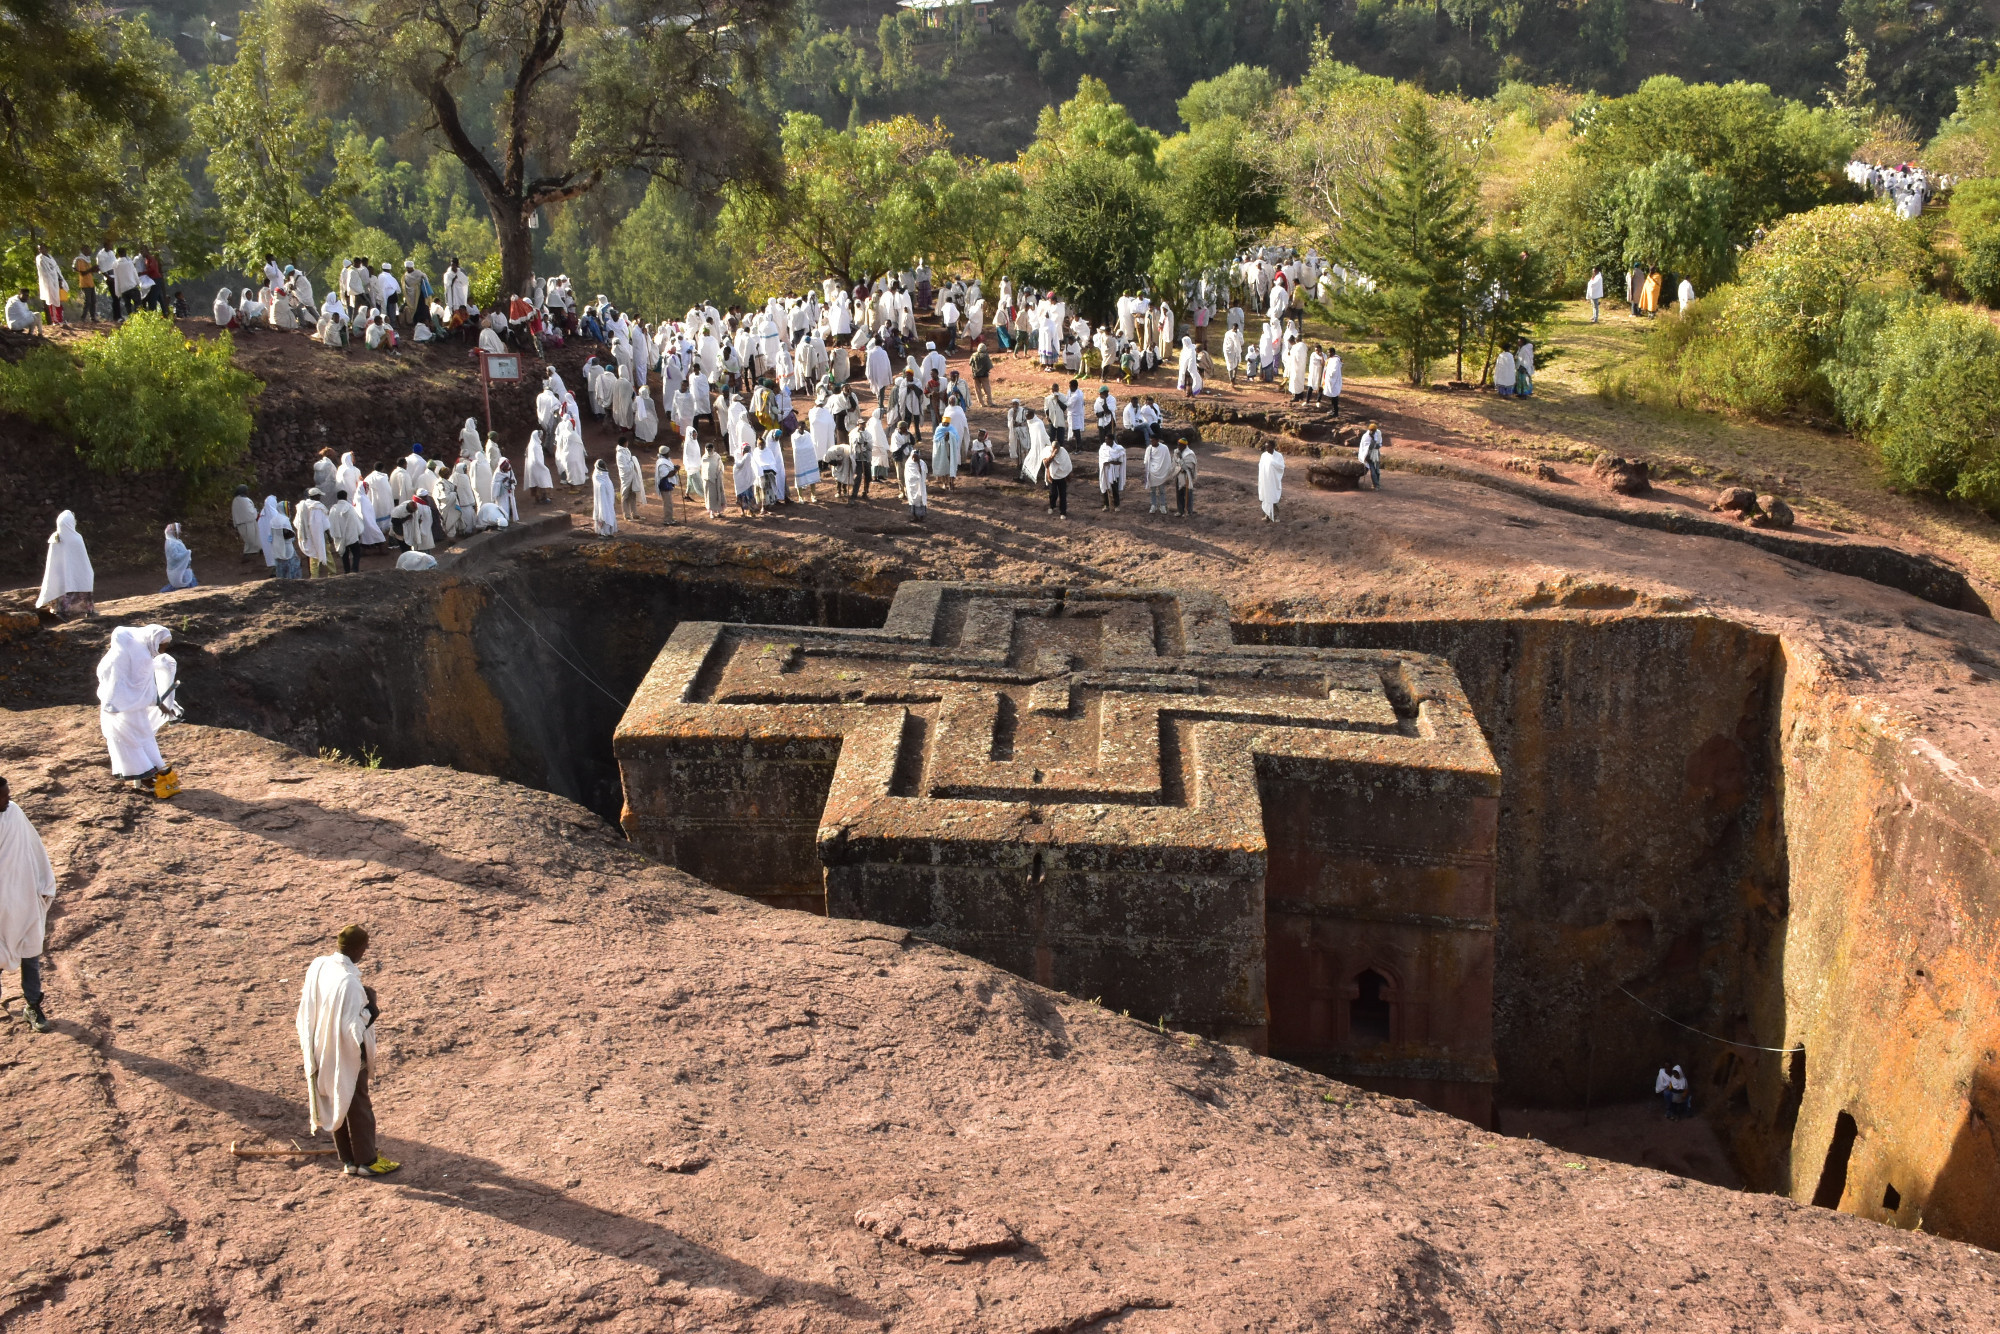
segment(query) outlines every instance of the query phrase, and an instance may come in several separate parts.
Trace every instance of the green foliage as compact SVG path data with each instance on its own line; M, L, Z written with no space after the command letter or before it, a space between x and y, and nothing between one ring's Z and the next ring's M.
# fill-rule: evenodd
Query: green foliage
M146 219L144 195L149 165L174 162L174 102L166 48L150 36L142 20L114 25L105 11L49 0L0 0L0 211L10 231L31 236L72 238L93 235L109 224L125 232Z
M1214 78L1194 83L1176 105L1183 122L1193 131L1225 117L1248 121L1269 108L1275 100L1279 87L1277 79L1264 67L1239 64Z
M185 339L171 321L151 312L141 312L106 334L61 348L46 345L14 365L0 365L0 407L50 426L73 440L88 466L103 473L171 473L195 490L234 469L246 456L253 423L249 404L262 387L258 380L234 367L232 342L227 333L206 341Z
M1732 192L1728 182L1702 170L1684 153L1669 152L1645 167L1633 170L1609 192L1606 211L1613 229L1623 238L1616 260L1624 264L1656 265L1669 273L1689 275L1702 291L1726 279L1733 267L1733 251L1725 224Z
M1960 182L1953 190L1949 207L1949 221L1959 240L1961 253L1956 269L1957 280L1975 297L1989 306L2000 305L2000 179L1984 178Z
M1652 351L1661 372L1683 402L1722 406L1766 417L1798 412L1824 417L1836 413L1836 391L1829 379L1845 345L1842 332L1850 309L1859 297L1913 292L1929 269L1929 258L1920 229L1881 205L1833 205L1788 217L1743 259L1739 281L1698 302L1690 323L1662 316Z
M676 316L701 301L714 300L726 306L736 295L730 252L717 242L713 216L682 191L653 180L636 207L605 219L608 224L598 235L588 234L582 209L564 209L549 243L549 254L586 296L605 292L620 309L641 312L654 319L663 314Z
M1430 363L1453 348L1477 226L1475 197L1469 176L1450 159L1423 100L1411 97L1396 128L1384 179L1360 182L1357 207L1340 235L1340 254L1349 268L1372 279L1373 287L1349 283L1336 303L1336 316L1349 325L1368 330L1397 355L1404 375L1413 386L1426 383Z
M362 185L365 158L348 143L335 153L332 122L311 112L303 92L276 77L260 23L246 18L235 62L208 72L209 99L193 107L192 126L208 154L206 169L223 223L222 259L245 273L258 271L267 255L315 269L333 257L355 226L347 201Z
M1575 152L1564 152L1540 164L1529 177L1520 196L1518 223L1527 245L1545 258L1553 279L1572 292L1580 292L1594 266L1616 267L1623 259L1624 230L1611 208L1615 195L1601 184L1600 173Z
M1481 238L1472 251L1468 268L1467 332L1469 343L1482 356L1476 383L1485 383L1498 351L1515 348L1547 322L1559 306L1554 275L1549 265L1525 244L1520 234L1501 232Z
M1159 179L1159 167L1156 158L1161 136L1137 123L1125 106L1112 99L1108 87L1095 77L1083 76L1074 97L1062 104L1044 107L1039 114L1035 140L1021 158L1029 174L1086 156L1105 156L1125 163L1143 180Z
M1018 169L1011 163L990 163L977 159L959 159L957 176L948 184L941 199L931 245L934 257L970 269L988 290L996 290L997 281L1019 255L1026 240L1028 208L1025 186Z
M1689 84L1667 75L1647 79L1634 94L1598 103L1578 144L1579 154L1609 182L1671 153L1683 154L1696 168L1728 181L1732 191L1723 223L1736 241L1784 215L1850 196L1841 172L1862 135L1849 117L1776 97L1762 84Z
M2000 332L1981 314L1925 296L1882 297L1869 294L1854 302L1843 322L1840 357L1829 370L1845 420L1878 446L1890 479L1899 486L1971 502L1991 512L2000 512Z
M1153 195L1131 161L1100 153L1077 155L1045 169L1028 191L1027 231L1040 281L1068 297L1080 313L1099 321L1110 314L1120 293L1134 288L1151 263L1162 222Z
M735 256L744 291L754 299L800 291L826 273L851 286L858 278L904 265L931 249L944 195L960 175L942 126L905 116L848 131L834 130L809 113L790 113L781 128L782 177L774 189L738 188L729 191L720 221L722 239Z

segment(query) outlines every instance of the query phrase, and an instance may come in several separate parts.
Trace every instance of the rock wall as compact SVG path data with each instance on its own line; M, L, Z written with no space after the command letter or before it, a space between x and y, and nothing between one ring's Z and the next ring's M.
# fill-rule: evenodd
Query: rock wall
M2000 819L1991 793L1963 775L1929 741L1899 733L1820 674L1811 660L1789 661L1782 711L1786 851L1790 867L1790 927L1784 944L1782 994L1770 1000L1758 1028L1785 1035L1776 1045L1804 1050L1801 1058L1766 1057L1750 1093L1760 1121L1770 1117L1775 1130L1761 1148L1786 1194L1903 1226L2000 1247L2000 944Z
M1572 615L1495 620L1243 624L1241 636L1271 642L1415 650L1445 656L1457 672L1503 774L1496 889L1499 921L1494 1025L1503 1100L1543 1106L1627 1099L1647 1089L1662 1058L1687 1063L1706 1102L1739 1100L1751 1072L1737 1065L1698 1070L1692 1057L1710 1053L1653 1010L1711 1032L1742 1038L1751 1028L1757 999L1772 988L1785 913L1775 754L1778 653L1776 640L1725 621L1699 616Z

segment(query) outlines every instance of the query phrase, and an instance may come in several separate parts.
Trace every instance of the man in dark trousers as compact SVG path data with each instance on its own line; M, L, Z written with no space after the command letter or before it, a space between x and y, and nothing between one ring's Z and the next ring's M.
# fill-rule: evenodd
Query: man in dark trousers
M369 934L360 925L349 925L337 937L338 952L314 959L306 974L297 1020L308 1086L312 1130L331 1129L345 1175L367 1178L386 1176L401 1165L379 1155L375 1140L375 1123L367 1085L368 1069L376 1057L375 1021L380 1013L373 990L362 983L358 963L368 948Z

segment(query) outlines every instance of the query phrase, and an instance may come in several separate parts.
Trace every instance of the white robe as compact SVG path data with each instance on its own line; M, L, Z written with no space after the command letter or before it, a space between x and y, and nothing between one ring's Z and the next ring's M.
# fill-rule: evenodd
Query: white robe
M616 488L611 474L600 466L592 476L592 522L594 530L599 536L616 535L618 521Z
M792 436L793 472L796 486L802 490L815 485L820 481L821 455L814 435L804 431L795 431ZM829 436L832 429L829 423Z
M83 540L77 532L73 511L65 510L58 514L56 530L48 540L44 579L35 604L39 607L50 605L69 593L94 593L94 571Z
M1284 456L1275 449L1261 453L1258 469L1258 497L1266 519L1275 518L1275 508L1281 499L1285 466Z
M338 1129L346 1120L363 1065L374 1061L377 1043L368 1013L365 989L356 963L339 953L314 958L305 975L296 1022L308 1091L310 1126L314 1133Z
M523 474L530 489L547 490L554 486L544 455L542 433L538 430L531 433L524 457Z
M52 866L40 836L17 801L12 801L0 815L0 972L13 972L24 959L39 957L44 948L46 915L57 888Z
M155 736L155 705L159 698L153 658L169 636L163 627L152 625L143 627L122 626L113 629L108 649L97 665L101 728L106 740L114 777L131 778L165 767Z

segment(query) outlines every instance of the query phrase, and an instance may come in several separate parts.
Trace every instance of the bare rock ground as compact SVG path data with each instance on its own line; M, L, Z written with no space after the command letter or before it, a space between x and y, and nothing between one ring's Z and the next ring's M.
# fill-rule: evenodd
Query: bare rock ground
M111 785L93 713L66 707L0 716L0 765L48 840L61 877L49 985L56 1033L0 1026L0 1327L13 1331L906 1330L910 1331L1481 1330L1979 1330L2000 1327L2000 1256L1832 1213L1558 1152L1105 1012L879 926L766 910L643 860L595 817L555 797L442 769L372 770L314 760L245 734L190 727L167 734L190 786L166 804ZM364 971L385 1002L376 1098L386 1153L406 1166L382 1183L344 1179L322 1158L236 1159L229 1144L308 1144L293 1016L304 967L350 919L376 934ZM931 1255L858 1224L866 1216L982 1243Z

